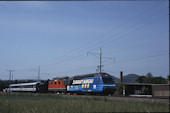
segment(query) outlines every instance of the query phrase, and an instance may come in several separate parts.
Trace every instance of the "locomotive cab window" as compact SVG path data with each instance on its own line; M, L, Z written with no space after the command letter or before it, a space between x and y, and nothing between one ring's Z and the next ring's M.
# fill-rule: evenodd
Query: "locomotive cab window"
M114 82L112 78L108 78L104 77L101 79L103 79L103 83L106 84L113 84Z

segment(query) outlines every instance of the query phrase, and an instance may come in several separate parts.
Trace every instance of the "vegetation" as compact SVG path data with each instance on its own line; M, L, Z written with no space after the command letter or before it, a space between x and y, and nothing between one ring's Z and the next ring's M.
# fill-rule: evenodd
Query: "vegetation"
M151 73L149 73L145 76L139 76L136 80L136 82L143 83L156 84L167 84L167 80L164 78L160 76L158 77L153 77Z
M117 89L115 93L117 93L119 95L123 95L123 88L125 88L126 89L124 84L117 84L116 86L116 90Z
M90 98L84 97L74 97L57 95L37 94L17 94L12 93L9 95L2 93L0 95L0 109L1 113L72 113L93 112L168 112L169 108L168 104L161 103L147 102L136 101L116 100L112 100L107 98L101 97L94 97Z
M143 86L141 90L141 94L145 95L149 94L149 89L147 87Z
M147 76L142 75L144 76L140 76L135 74L129 74L123 77L123 83L129 83L136 82L143 83L158 84L167 84L168 82L169 79L170 81L170 77L168 74L167 79L164 78L160 76L156 77L153 77L153 76L150 72L145 75ZM113 81L114 79L115 83L120 83L120 79L113 76Z
M168 74L167 79L170 80L170 75L169 76Z

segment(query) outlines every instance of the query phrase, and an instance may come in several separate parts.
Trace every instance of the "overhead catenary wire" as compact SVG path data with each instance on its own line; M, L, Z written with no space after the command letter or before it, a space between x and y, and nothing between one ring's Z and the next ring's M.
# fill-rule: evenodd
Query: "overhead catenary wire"
M85 49L91 48L93 48L88 51L90 51L94 50L101 47L104 47L102 46L101 45L104 45L108 43L109 42L111 41L106 39L109 37L106 37L108 35L105 35L105 37L101 37L98 39L95 39L99 41L99 39L103 39L101 42L103 43L99 46L98 47L94 47L94 45L98 45L99 42L96 42L96 44L94 44L87 48ZM131 26L123 30L124 31L128 31L129 29L129 28L133 27L137 24L144 22L144 20L146 20L151 17L159 13L157 12L155 13L144 19L143 19L135 24L134 24ZM113 32L115 30L119 30L117 28L124 26L122 25L123 24L119 25L116 27L114 27ZM115 33L117 34L121 34L122 36L122 31L119 31L119 33ZM160 10L161 11L167 8L167 7ZM128 23L129 22L125 23L124 24L124 25ZM131 22L133 19L132 17ZM108 34L111 33L110 31ZM114 40L115 38L111 39ZM165 16L167 16L166 14ZM140 14L139 13L139 15L140 15ZM117 40L118 39L116 39L116 40ZM115 35L115 34L114 34L114 35Z
M116 37L115 40L112 40L110 41L109 42L107 41L108 42L102 43L101 45L105 45L106 43L109 43L115 41L116 39L120 39L120 37ZM136 23L130 27L132 27L135 26L137 23ZM101 46L95 47L95 49L101 47ZM68 59L74 58L75 56L72 57ZM149 17L146 18L144 20L148 19ZM143 22L143 20L140 21L140 22ZM94 50L94 48L90 50ZM57 64L57 63L53 63L53 64ZM129 29L126 29L126 30L129 30ZM62 63L62 61L59 62ZM151 16L153 16L152 14ZM51 65L50 64L48 66ZM157 13L156 13L157 14ZM167 15L166 15L167 16ZM160 20L160 19L159 19ZM139 23L139 22L138 22ZM139 29L139 28L138 28ZM136 29L135 30L136 30ZM122 34L121 35L122 35ZM65 62L65 61L64 61Z
M117 37L112 38L114 39L108 40L103 41L101 45L97 47L93 47L90 51L94 50L100 47L102 47L106 45L108 45L106 44L113 42L111 43L115 42L115 41L120 39L124 37L121 36L117 36ZM135 26L135 25L140 23L149 18L150 18L150 16L148 17L143 20L139 21L139 22L134 24L128 28L123 30L122 32L121 30L119 34L121 35L124 34L125 35L126 33L126 35L130 32L125 32L123 31L128 31ZM142 27L138 27L137 29L133 30L133 32L136 31L145 26L144 24ZM163 18L164 17L168 17L168 14L160 17ZM150 23L147 25L154 23L154 21ZM158 22L160 20L160 18L158 19L157 20ZM167 6L166 8L168 8ZM152 14L151 16L153 16ZM155 14L156 14L156 13L155 12ZM117 34L118 34L118 33L117 32ZM113 37L113 36L112 35L112 37Z
M163 32L157 32L158 33L150 34L150 35L143 36L141 37L141 36L136 37L134 35L135 39L132 40L132 39L129 41L133 42L136 41L138 39L138 42L139 40L148 40L150 38L154 36L160 36L160 35L165 35L165 33L168 33L168 30L167 31L163 31ZM104 52L106 54L106 53L115 52L117 53L117 52L122 52L123 50L133 49L133 48L137 48L137 47L144 47L140 45L135 45L136 46L126 47L118 50L109 50L109 51L106 51ZM161 40L165 40L164 36L163 38L161 38ZM127 43L127 40L126 40ZM168 38L168 39L170 39ZM166 34L167 35L167 34ZM167 37L166 37L167 38ZM167 39L166 39L167 40ZM150 43L150 42L149 42Z
M49 65L43 65L45 66L43 67L48 66L59 64L69 60L74 60L71 58L75 58L84 54L79 55L81 54L78 55L69 57L68 59L67 57L67 60L56 62L58 63L47 64ZM98 46L97 48L101 47L102 46ZM111 42L110 40L109 44ZM102 45L104 45L103 43ZM117 39L118 39L118 38L117 37ZM112 41L113 41L113 40L112 39ZM96 48L95 47L95 49L96 49Z
M163 54L158 54L154 55L141 57L130 59L125 59L125 61L118 61L116 62L113 64L117 63L122 63L135 61L139 60L143 60L144 59L156 57L168 55L168 53L161 53ZM106 65L114 65L112 64L114 63L109 63L107 64L103 64Z
M89 43L85 46L81 46L82 48L78 49L80 48L76 49L74 49L76 50L69 53L71 54L67 53L66 54L61 56L60 58L56 58L56 60L60 60L56 62L57 61L52 61L55 63L50 63L44 66L45 67L46 67L59 64L64 63L68 61L74 60L80 57L80 56L76 54L80 54L81 51L82 54L81 54L83 57L83 51L82 51L83 47L86 51L86 49L92 49L90 48L89 47L88 45L94 44L95 41L96 43L100 40L95 40L94 38L94 43L92 40L92 43ZM105 33L107 34L103 34L103 37L102 35L100 39L102 39L108 35L110 33ZM94 45L90 46L93 47L94 47ZM112 31L110 31L111 34ZM158 3L157 5L159 5Z
M55 74L59 75L65 73L71 73L77 71L86 69L91 68L96 68L96 65L92 66L87 66L79 68L72 69L70 70L57 73Z
M109 31L101 35L96 37L97 38L91 39L93 40L80 47L75 49L69 53L67 53L61 56L56 58L57 59L59 60L60 58L60 60L71 56L69 55L72 54L76 52L80 52L83 50L80 50L84 48L84 50L88 49L86 47L90 48L89 47L89 46L91 43L93 47L95 45L93 43L98 41L100 41L98 40L103 38L108 34L114 31L115 30L116 30L126 24L130 21L132 21L136 18L146 13L146 12L150 12L149 11L163 3L163 1L160 1L160 2L145 10L139 14L131 18L130 18L121 24L115 27ZM47 64L47 65L43 65L40 67L44 66L47 66L48 65L49 66L51 64Z
M154 43L159 42L160 45L163 41L163 43L166 41L168 41L168 39L163 39L163 38L159 40L153 40L142 44L128 47L120 49L120 50L109 51L105 52L108 53L112 52L113 54L113 51L116 55L120 56L125 55L128 51L128 53L131 52L133 53L134 48L136 50L145 50L149 47L153 46ZM164 51L157 51L153 53L159 54L161 52L167 52L167 50L162 50ZM154 45L157 46L159 45ZM146 46L143 46L144 45ZM127 52L124 52L125 51Z

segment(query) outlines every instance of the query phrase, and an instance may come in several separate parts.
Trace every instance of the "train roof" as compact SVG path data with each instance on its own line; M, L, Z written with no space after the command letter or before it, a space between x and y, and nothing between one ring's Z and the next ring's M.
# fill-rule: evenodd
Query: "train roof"
M105 73L93 73L91 74L79 75L73 77L73 79L80 79L88 77L103 76L111 76L109 74Z
M35 85L40 82L33 82L31 83L25 83L13 84L9 85L11 86L15 86L28 85Z
M49 81L53 81L64 80L68 79L70 77L57 77L59 78L54 78L51 80Z

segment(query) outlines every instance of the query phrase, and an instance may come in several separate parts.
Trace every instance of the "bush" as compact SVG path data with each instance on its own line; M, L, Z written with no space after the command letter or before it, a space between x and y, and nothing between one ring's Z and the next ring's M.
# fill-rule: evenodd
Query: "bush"
M125 87L125 84L118 84L116 87L117 87L117 91L116 91L118 93L118 95L123 95L123 87ZM126 88L125 88L126 89Z
M141 90L141 94L145 95L149 94L148 88L144 86L143 86Z

